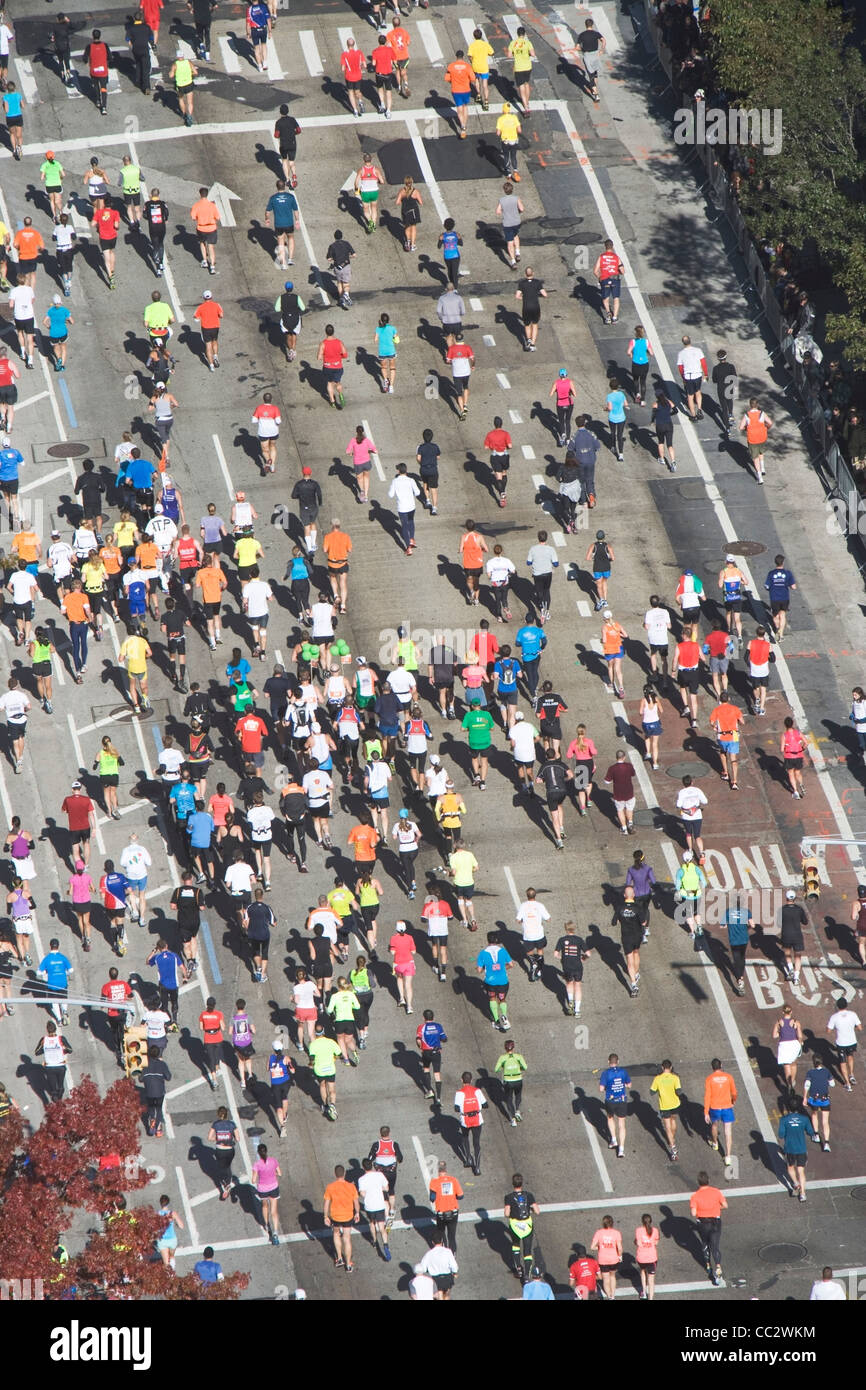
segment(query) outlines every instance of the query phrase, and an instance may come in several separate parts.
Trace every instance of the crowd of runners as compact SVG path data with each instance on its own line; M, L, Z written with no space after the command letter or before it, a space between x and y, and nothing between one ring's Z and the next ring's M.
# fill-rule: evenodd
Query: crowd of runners
M484 1114L495 1103L511 1127L523 1123L523 1087L540 1061L519 1038L524 987L538 983L568 1018L581 1018L584 970L597 945L543 890L545 846L564 852L578 818L614 819L624 837L635 836L636 777L658 773L672 726L713 732L715 784L707 794L686 774L675 794L654 782L680 827L674 921L699 951L711 952L703 910L712 830L736 815L742 729L766 715L767 687L798 584L780 552L755 595L733 550L713 575L686 569L672 585L659 572L639 606L617 586L617 552L602 528L577 559L552 543L553 528L575 535L611 507L595 481L600 449L623 461L629 412L654 428L659 460L674 472L676 416L702 420L708 380L721 436L742 433L759 484L772 420L757 399L736 411L736 369L722 348L711 370L704 349L684 335L677 363L682 386L646 391L654 347L640 323L595 415L607 418L607 436L574 408L579 392L566 364L553 377L558 480L532 544L496 540L471 518L437 538L459 572L473 630L464 650L443 630L419 647L401 612L387 661L352 650L352 557L382 543L367 514L376 446L365 423L347 431L353 523L324 508L324 481L291 445L280 458L281 411L267 392L252 412L263 478L280 467L292 521L275 533L252 484L194 509L172 450L174 420L197 369L173 354L174 311L162 292L169 207L132 158L90 160L84 179L106 287L135 272L147 340L152 435L119 431L110 475L85 458L75 482L76 523L42 538L19 503L17 384L40 350L65 372L75 251L63 161L47 148L40 174L49 205L4 234L3 264L20 358L0 346L0 489L14 535L5 575L6 619L21 660L2 697L12 773L25 771L29 722L68 714L55 681L59 662L78 686L98 683L90 642L122 680L133 719L151 715L151 668L179 694L151 782L135 784L107 728L95 758L51 811L75 926L53 935L41 960L30 946L40 903L35 825L23 784L14 784L7 936L0 955L0 1018L15 1011L7 1001L33 966L52 1015L34 1046L51 1100L65 1092L69 987L77 948L100 962L85 967L89 993L103 997L119 1065L125 1065L123 1003L139 1000L148 1053L140 1075L147 1135L162 1138L170 1056L182 1021L200 1034L202 1069L216 1092L224 1060L272 1126L275 1145L292 1137L293 1086L315 1098L326 1121L338 1123L342 1081L391 1035L377 1026L389 1006L419 1019L403 1029L417 1056L416 1086L452 1122L458 1161L429 1177L435 1240L415 1269L411 1297L448 1299L455 1280L462 1170L481 1175ZM831 1087L852 1091L859 1019L843 996L824 1025L840 1054L836 1077L818 1054L797 1085L804 1030L790 1003L773 1025L784 1103L777 1136L792 1194L805 1202L807 1140L829 1153ZM352 1235L363 1216L373 1245L388 1262L402 1152L388 1125L380 1126L357 1174L339 1165L321 1200L337 1268L353 1271ZM536 865L510 927L518 958L475 898L491 866L476 858L473 826L483 801L517 792L529 811L523 849ZM129 979L108 958L126 956L135 926L148 923L152 854L134 831L105 859L91 854L95 830L143 795L154 803L179 876L161 936ZM179 991L199 971L199 939L205 914L225 922L253 989L268 982L293 1012L292 1029L258 1034L245 998L209 995L199 1013ZM607 1215L576 1249L567 1277L576 1298L613 1297L624 1251L633 1252L642 1297L652 1299L663 1237L650 1211L631 1232ZM531 112L532 45L521 27L507 48L515 88L496 120L504 180L497 201L504 263L521 266L518 137ZM611 908L623 955L615 967L628 999L640 997L641 950L651 950L651 910L668 902L651 846L637 850ZM404 556L417 552L416 512L439 516L440 460L434 401L386 486ZM491 1099L449 1045L454 937L477 978L491 1027L504 1035ZM447 280L436 306L458 419L467 422L474 353L464 337L460 230L449 217L436 237ZM597 644L572 688L556 688L548 622L567 572L582 579L598 614ZM284 104L273 128L283 176L261 196L279 270L294 265L300 123ZM517 1172L502 1203L515 1272L528 1299L553 1298L532 1241L543 1204ZM380 113L390 118L394 91L408 98L411 33L373 2L370 22L382 28L370 57ZM718 1058L709 1058L702 1108L708 1149L732 1168L737 1084ZM471 99L488 111L490 46L480 29L444 70L461 139ZM595 674L618 700L632 693L630 737L615 749L579 715L581 682ZM499 414L466 426L466 440L489 462L483 485L506 508L514 443ZM711 1281L721 1280L720 1230L726 1196L703 1171L690 1201ZM632 1079L615 1053L598 1078L613 1153L623 1158ZM724 968L734 995L742 995L753 911L734 895L723 916ZM661 1059L651 1086L666 1153L676 1163L683 1088L670 1060ZM808 741L789 716L778 738L778 763L795 800L810 794ZM265 1228L278 1244L280 1157L261 1142L251 1171ZM786 980L799 984L808 913L789 889L778 917ZM602 324L619 322L623 265L614 241L603 241L594 268ZM189 213L204 271L216 275L221 211L204 185ZM220 1105L210 1128L221 1202L234 1192L237 1125ZM329 323L317 349L328 404L343 410L347 347ZM514 284L527 352L535 351L546 287L527 265ZM376 232L385 174L366 153L353 181L363 232ZM217 372L225 311L208 289L195 310L203 366ZM290 371L306 307L292 280L282 281L275 306ZM383 394L394 394L399 329L383 311L372 335ZM350 312L354 248L340 229L327 251L338 307ZM415 253L425 196L408 176L395 194L407 253ZM144 91L158 8L135 17L129 40ZM341 60L349 106L361 116L366 58L349 39ZM287 866L330 882L311 907L302 882L273 906L273 875ZM247 12L247 33L262 71L276 10L255 2ZM115 257L121 225L146 241L153 282ZM85 55L104 115L110 54L96 29ZM602 40L588 18L582 42L586 92L595 103ZM270 947L291 925L302 937L287 975L268 976ZM179 54L171 70L185 124L193 122L191 61ZM171 1266L181 1220L168 1199L161 1255ZM17 158L22 107L10 82L3 101ZM467 760L438 752L450 720L466 738ZM209 8L192 0L201 58L209 59ZM866 959L866 888L851 917L862 960ZM866 747L866 695L855 689L850 719ZM270 618L291 631L284 659L269 650ZM246 635L236 647L223 636L227 610ZM61 15L54 45L68 56ZM55 261L62 295L49 289Z

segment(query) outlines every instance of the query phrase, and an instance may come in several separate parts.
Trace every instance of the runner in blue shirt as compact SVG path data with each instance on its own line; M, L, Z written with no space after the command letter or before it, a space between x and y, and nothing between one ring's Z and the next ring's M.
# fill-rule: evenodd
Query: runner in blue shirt
M5 112L7 129L13 156L16 160L20 160L22 156L23 124L23 118L22 95L16 89L16 84L10 81L7 85L3 97L3 104Z
M620 388L616 378L610 378L608 382L610 389L605 399L605 409L608 414L609 423L611 428L611 445L613 453L619 461L623 461L624 431L628 406L626 395Z
M61 296L56 294L43 319L43 326L48 328L50 341L53 352L53 363L55 372L65 371L67 348L68 327L75 324L70 310L63 305Z
M513 960L505 947L501 945L498 931L487 932L487 946L478 955L476 965L477 973L482 976L493 1021L492 1026L502 1032L508 1031L512 1025L508 1019L506 1001L509 985L507 972L513 965Z
M632 1085L629 1073L618 1065L619 1060L617 1054L610 1054L608 1067L599 1075L599 1090L604 1094L609 1133L608 1148L617 1149L617 1157L624 1157L628 1095L628 1088Z
M195 810L195 785L189 780L181 780L173 785L169 794L169 800L172 806L177 824L182 827L186 826L188 818Z
M438 238L437 246L442 249L448 281L455 290L459 287L460 248L463 244L462 238L456 232L454 219L449 217L444 220L443 229Z
M234 676L239 675L242 683L245 683L251 671L251 665L241 654L240 647L232 650L232 658L225 668L227 680L231 683Z
M174 952L169 949L166 942L161 938L146 960L146 965L156 965L159 985L160 1004L164 1011L170 1014L172 1021L169 1031L177 1032L178 994L181 983L187 981L187 971L181 958Z
M65 1003L69 977L75 972L72 964L66 956L60 952L58 938L50 939L49 951L43 958L38 967L38 974L45 982L49 995L53 996L51 1007L53 1015L63 1024L68 1024L68 1013Z
M547 639L542 627L529 623L519 629L515 637L515 642L520 652L524 677L530 697L534 699L537 691L539 672L540 653L547 646Z
M752 915L744 897L741 899L735 898L732 906L726 910L724 922L727 929L734 977L734 991L741 996L745 995L744 974L746 952L749 942L749 930L753 923Z
M19 469L24 463L23 455L16 449L11 446L9 436L5 434L0 437L0 442L5 446L0 449L0 489L6 502L10 529L14 526L19 516L19 501L18 497Z
M836 1084L828 1068L820 1064L810 1068L805 1077L803 1095L806 1104L813 1117L813 1123L818 1131L813 1137L815 1142L821 1142L823 1151L830 1152L830 1126L829 1122L830 1108L830 1089Z
M205 810L204 803L201 799L196 799L194 812L188 817L186 824L194 866L198 869L198 883L203 883L209 878L212 885L215 881L210 853L215 826L214 818Z
M294 240L295 216L299 211L299 206L294 195L288 188L285 180L279 179L276 186L277 191L270 197L266 206L265 225L270 228L273 220L276 242L274 260L282 269L286 269L294 263Z
M555 1296L553 1290L538 1268L534 1266L531 1271L529 1277L523 1286L522 1297L523 1301L555 1301Z
M521 665L513 655L510 645L506 644L500 648L499 655L493 667L493 675L496 682L496 698L507 731L513 723L518 700L518 691L517 684L523 673Z
M221 1265L214 1258L214 1250L212 1246L206 1246L203 1251L203 1258L194 1265L194 1272L203 1284L215 1284L224 1280L224 1276Z
M773 625L779 641L784 637L791 591L797 588L793 573L785 567L784 555L778 553L774 558L774 568L770 570L765 581L764 588L768 591Z
M416 1029L416 1044L420 1051L422 1067L427 1075L427 1088L424 1098L434 1100L434 1108L441 1108L441 1048L443 1043L447 1042L447 1035L442 1025L435 1020L433 1009L424 1009L423 1014L424 1022Z
M817 1139L817 1134L808 1115L803 1110L799 1097L791 1096L787 1101L789 1108L788 1113L783 1113L778 1130L779 1145L783 1151L792 1193L796 1192L800 1202L806 1202L806 1185L807 1137L813 1140Z

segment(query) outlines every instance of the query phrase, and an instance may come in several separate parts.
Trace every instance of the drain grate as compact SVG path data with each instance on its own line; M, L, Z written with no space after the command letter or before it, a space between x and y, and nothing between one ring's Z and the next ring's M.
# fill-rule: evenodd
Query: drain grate
M723 548L723 553L729 553L746 557L752 557L766 552L767 547L760 543L755 541L744 540L742 541L735 541L727 544Z
M688 761L683 761L665 767L665 775L675 780L679 780L686 775L691 776L693 780L699 780L709 775L711 770L703 763Z
M67 442L48 446L46 452L53 458L79 457L85 455L89 452L89 447L87 444L75 442Z

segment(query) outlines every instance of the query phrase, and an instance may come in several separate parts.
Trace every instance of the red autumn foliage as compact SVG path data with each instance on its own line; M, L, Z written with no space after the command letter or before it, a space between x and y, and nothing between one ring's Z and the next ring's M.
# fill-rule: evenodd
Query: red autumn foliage
M31 1134L15 1112L0 1126L0 1279L42 1279L45 1298L81 1297L118 1299L219 1300L236 1299L249 1282L246 1274L227 1275L222 1284L204 1287L192 1272L179 1277L163 1265L154 1245L165 1229L166 1221L150 1206L127 1207L126 1195L145 1187L150 1179L139 1154L141 1103L131 1081L117 1080L103 1097L87 1075L64 1100L49 1105L41 1125ZM75 1245L74 1238L64 1239L64 1233L73 1225L76 1210L98 1214L85 1248L61 1264L54 1257L59 1244ZM120 1165L99 1169L99 1160L109 1154L120 1157Z

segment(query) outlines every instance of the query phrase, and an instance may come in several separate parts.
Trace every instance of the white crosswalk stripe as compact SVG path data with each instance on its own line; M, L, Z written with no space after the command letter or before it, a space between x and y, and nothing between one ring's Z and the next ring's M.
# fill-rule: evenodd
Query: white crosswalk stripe
M269 36L267 44L267 54L268 68L267 75L271 81L282 81L285 75L281 66L273 38Z
M347 48L348 40L355 38L352 28L346 27L339 27L337 31L338 35L341 53Z
M219 36L218 43L223 67L226 73L234 75L240 74L241 70L241 64L239 56L232 46L228 37Z
M468 49L469 44L473 42L474 30L478 26L475 20L465 17L461 17L458 22L464 39L464 48Z
M503 25L504 25L512 39L517 38L517 28L522 27L523 21L519 17L513 14L506 14L501 17Z
M310 76L316 77L323 75L324 71L314 32L310 30L299 30L298 35L299 44Z
M429 61L434 66L442 66L444 61L443 51L439 44L433 24L428 20L420 20L417 24L417 32Z
M33 74L31 61L15 58L14 63L18 79L18 84L21 95L27 105L36 105L40 100L36 80Z

